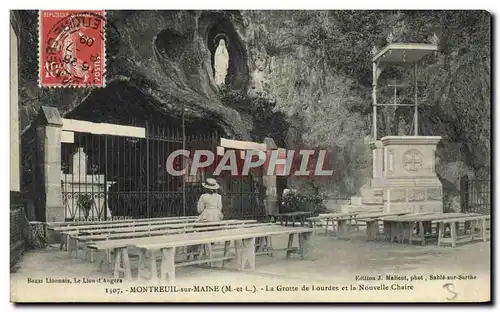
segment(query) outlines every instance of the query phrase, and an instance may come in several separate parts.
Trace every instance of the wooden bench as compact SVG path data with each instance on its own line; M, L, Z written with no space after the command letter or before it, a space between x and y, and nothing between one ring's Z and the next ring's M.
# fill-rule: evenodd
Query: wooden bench
M332 233L338 238L342 237L353 227L352 223L354 220L354 226L359 232L359 228L357 222L356 217L359 213L330 213L326 214L321 214L317 217L313 217L306 219L309 221L310 227L317 227L321 222L325 222L325 234L328 234L328 229L330 222L332 226ZM337 226L334 224L337 223Z
M176 234L200 232L219 230L225 230L239 228L251 227L268 226L273 224L267 223L257 223L253 222L241 223L233 223L219 224L219 222L204 222L200 227L193 227L181 228L159 231L150 236L116 237L116 239L111 239L88 242L86 245L86 253L90 253L90 259L92 263L94 259L94 252L105 252L105 259L101 260L98 267L101 269L103 263L109 264L111 260L112 255L120 251L121 249L134 246L134 243L141 242L154 242L163 240L166 236ZM272 255L272 247L271 240L264 236L259 242L258 247L263 250L258 254L265 254ZM137 233L128 233L132 235ZM246 220L249 221L256 221L254 220Z
M181 223L194 222L198 217L193 217L189 218L177 219L178 218L170 219L161 219L130 222L111 223L97 224L78 225L58 226L53 226L47 228L57 232L61 231L80 230L100 229L122 227L133 227L139 225L165 224L174 223Z
M68 247L67 249L70 255L71 255L74 250L77 258L80 243L89 244L87 243L105 240L119 239L165 235L171 233L178 233L190 229L194 229L194 231L200 228L209 227L243 225L255 223L258 222L255 220L222 220L224 221L212 222L197 222L173 224L154 225L150 227L146 226L93 230L78 232L61 232L69 237ZM91 258L93 257L93 253L91 251Z
M49 228L52 230L61 234L61 238L60 249L62 250L64 246L68 244L70 239L68 234L75 234L79 233L83 231L98 230L102 230L116 228L121 228L128 227L133 229L139 226L166 225L164 224L182 224L195 222L197 220L194 218L189 219L185 218L183 219L171 219L153 220L130 223L125 223L99 224L82 225L76 226L67 226L55 227Z
M379 222L385 217L396 216L400 216L410 213L408 212L389 212L387 213L379 212L377 213L372 213L360 214L355 217L357 221L364 222L366 223L366 232L368 240L376 240L379 236L381 234L379 228Z
M440 246L443 244L451 244L452 247L456 247L457 243L474 241L475 240L480 240L487 241L488 238L487 233L487 220L491 220L489 215L471 215L469 216L465 216L454 218L435 220L438 224L438 240L437 245ZM462 222L465 223L470 222L469 230L464 225L464 234L459 236L457 229L457 224ZM446 224L450 224L450 237L444 237L445 227L446 229ZM479 229L479 233L474 232L477 229Z
M438 220L443 219L448 219L457 217L461 217L469 214L457 213L422 213L418 214L412 214L395 217L387 217L383 218L385 231L390 237L390 241L392 242L397 239L402 244L406 239L410 245L414 241L421 241L421 245L425 245L427 240L426 233L430 236L437 236L437 234L427 233L425 227L425 223L429 223L429 225ZM414 229L416 229L416 236L414 233Z
M306 222L306 218L312 216L314 212L299 211L295 211L297 212L282 213L273 215L274 219L275 218L276 222L280 222L281 226L288 226L288 225L289 220L294 227L297 220L300 224L300 226L304 227Z
M125 223L131 223L148 221L161 220L169 220L180 219L178 220L187 219L192 219L197 217L195 216L182 216L180 217L169 217L149 218L127 219L105 220L99 221L95 220L91 221L71 221L49 222L45 222L48 228L57 227L68 226L83 225L102 224Z
M168 236L160 242L150 242L134 243L135 247L140 248L142 254L140 258L138 278L142 278L145 274L152 281L158 281L156 262L156 253L159 252L161 256L160 277L160 282L168 279L170 283L175 283L175 269L176 267L220 261L224 262L235 257L238 270L245 270L248 265L250 271L255 270L255 239L261 237L266 237L285 234L289 235L286 258L290 258L292 253L300 253L302 259L306 259L311 251L311 240L313 233L313 229L297 227L296 228L273 225L265 227L257 227L196 233L183 234ZM213 242L225 242L224 256L215 258L209 250L205 259L199 259L177 263L175 261L175 254L176 248L198 245L203 245L210 246ZM130 267L130 263L128 259L128 251L122 250L115 258L115 277L122 271L126 277L131 278ZM235 241L235 256L229 255L229 245L231 241ZM299 248L293 248L293 241L294 235L298 235L299 239ZM149 254L149 260L150 264L149 269L146 269L146 254Z

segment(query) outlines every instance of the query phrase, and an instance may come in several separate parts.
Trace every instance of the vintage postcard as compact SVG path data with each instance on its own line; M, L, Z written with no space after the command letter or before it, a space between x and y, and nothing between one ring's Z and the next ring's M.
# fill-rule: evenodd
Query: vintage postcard
M447 302L491 302L491 79L491 14L487 11L202 10L62 10L10 10L10 302Z

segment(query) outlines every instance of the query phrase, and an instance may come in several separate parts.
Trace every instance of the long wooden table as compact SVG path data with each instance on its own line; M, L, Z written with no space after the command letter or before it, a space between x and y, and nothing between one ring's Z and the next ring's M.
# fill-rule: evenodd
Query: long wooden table
M380 212L375 212L373 213L360 214L356 216L356 221L366 222L366 232L368 240L376 240L380 234L379 227L379 221L383 220L383 218L387 217L396 216L400 216L409 214L409 212L386 212L388 213Z
M456 247L456 244L462 242L469 242L475 240L487 241L488 238L487 233L487 221L491 219L489 215L474 215L471 214L459 217L436 220L438 224L438 240L437 245L440 246L444 244L451 244L451 247ZM458 235L458 223L464 223L464 231L463 235ZM444 233L447 223L450 227L450 237L448 238L444 237ZM470 223L468 227L465 224L466 223ZM479 229L478 233L475 232Z
M200 222L178 223L155 225L150 227L146 226L120 228L116 228L99 230L91 230L91 233L84 231L75 233L67 232L61 232L69 237L68 247L68 251L71 255L74 250L77 258L80 243L88 244L92 242L107 240L112 240L142 237L147 237L165 235L175 233L181 233L189 230L196 231L199 229L210 227L233 226L251 224L258 222L255 220L222 220L224 221L212 222Z
M306 219L310 222L310 227L315 227L319 221L320 222L325 221L325 234L328 234L328 227L330 222L332 226L332 233L338 238L342 237L353 227L352 223L354 220L354 226L358 231L359 229L356 218L359 212L349 212L345 213L329 213L321 214L317 217L313 217ZM335 221L338 224L335 227Z
M134 246L150 254L150 259L149 278L154 281L158 279L156 265L156 253L159 251L162 257L160 269L160 281L169 280L172 284L175 280L175 268L181 266L204 263L211 263L217 261L224 261L232 258L236 258L238 270L243 270L248 266L250 271L255 269L255 239L261 237L267 237L277 235L289 235L286 258L290 258L291 254L295 252L299 253L302 259L306 259L310 254L312 247L311 240L313 233L313 228L293 227L287 227L272 225L270 226L215 231L199 233L179 234L166 237L160 241L152 242L136 242ZM236 256L230 256L229 251L225 248L223 257L215 258L209 253L207 258L179 263L175 263L175 248L198 245L209 245L216 242L225 242L225 246L229 246L228 242L235 241ZM128 258L128 253L124 247L115 258L115 276L121 272L123 272L126 278L131 278L130 265ZM299 241L299 249L293 248L293 241L294 235L298 235ZM145 270L145 257L142 257L143 261L140 264L140 278Z
M383 218L384 224L384 230L390 237L390 241L393 242L396 238L401 244L407 239L410 245L414 240L420 240L422 245L426 245L426 232L424 223L429 223L435 222L438 220L442 220L460 217L467 215L471 216L475 214L451 213L422 213L420 214L412 214L400 216L388 217ZM413 230L418 224L417 235L413 235Z

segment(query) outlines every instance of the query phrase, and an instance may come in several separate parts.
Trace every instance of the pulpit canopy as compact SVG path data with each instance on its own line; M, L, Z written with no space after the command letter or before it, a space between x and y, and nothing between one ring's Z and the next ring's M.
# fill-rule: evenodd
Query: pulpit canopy
M438 46L431 44L405 43L394 43L388 45L379 52L373 57L373 62L388 63L417 63L423 58L433 52L438 50Z

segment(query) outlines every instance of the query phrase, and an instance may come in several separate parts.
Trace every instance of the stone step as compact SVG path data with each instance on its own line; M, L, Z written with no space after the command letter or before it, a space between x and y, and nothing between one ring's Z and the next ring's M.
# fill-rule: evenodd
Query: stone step
M382 197L383 195L383 189L381 188L363 188L360 190L361 196L362 197Z
M379 197L362 197L362 204L367 205L383 205L383 197L381 196Z
M352 196L351 199L351 205L383 205L383 197L366 197Z
M365 213L378 212L382 212L385 206L381 205L342 205L341 208L341 212L344 213L356 212Z

